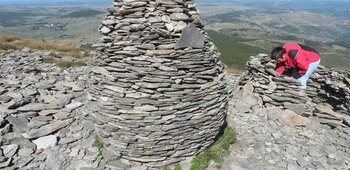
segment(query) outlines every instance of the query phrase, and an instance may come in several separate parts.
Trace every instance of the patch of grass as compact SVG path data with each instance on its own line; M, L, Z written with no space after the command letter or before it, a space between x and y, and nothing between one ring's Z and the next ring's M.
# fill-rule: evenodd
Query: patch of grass
M7 50L5 51L10 50L15 50L18 48L16 46L5 42L1 42L0 40L0 50Z
M243 71L235 68L233 67L226 67L225 70L226 72L235 74L239 74L243 73Z
M86 63L79 61L72 61L74 62L68 61L59 61L55 64L61 68L66 68L78 66L86 66Z
M236 135L233 129L230 127L226 125L226 127L222 129L216 139L216 140L207 150L193 158L191 162L191 170L206 170L206 169L209 165L210 161L212 160L216 163L216 167L219 169L224 161L224 158L230 154L229 146L233 143L234 143L236 139Z
M56 64L59 67L64 69L66 68L78 66L84 66L88 65L84 62L80 61L65 61L57 60L52 57L46 57L44 58L43 59L44 63Z
M17 37L16 36L6 35L1 35L0 33L0 42L8 42L6 43L12 42L16 40L17 40L21 39Z
M169 166L162 166L161 170L171 170Z
M178 163L175 164L167 165L161 167L161 170L182 170L182 168L180 164Z
M51 64L56 63L56 60L52 57L47 57L43 58L44 63L50 63Z
M174 170L182 170L182 168L180 164L178 162L176 165L175 163L175 167Z
M100 141L102 140L97 137L99 136L95 136L95 139L92 146L94 147L98 147L97 148L99 152L99 154L102 158L103 160L103 155L102 154L104 146L102 141Z

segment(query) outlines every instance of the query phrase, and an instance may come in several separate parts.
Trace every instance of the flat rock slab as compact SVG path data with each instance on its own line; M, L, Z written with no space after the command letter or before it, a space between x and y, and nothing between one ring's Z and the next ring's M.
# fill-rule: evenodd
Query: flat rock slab
M9 116L6 118L13 126L13 127L21 132L25 132L29 130L28 123L29 123L28 121L25 117L21 116L22 117L15 117Z
M55 135L51 135L47 136L41 137L35 140L33 140L33 144L34 142L37 146L37 149L45 149L50 147L54 147L57 143L57 136Z
M189 24L183 29L182 34L179 40L176 44L175 49L179 49L191 47L194 48L203 48L204 46L204 41L205 37L204 34L199 31L193 24Z
M20 146L16 144L12 144L10 145L6 145L1 147L1 148L3 151L3 153L6 157L11 158L17 151L19 147Z
M311 120L305 117L301 116L290 110L284 110L280 118L280 121L285 124L289 126L307 126L311 121Z
M47 125L43 126L38 129L33 129L25 133L22 133L22 137L30 139L37 138L48 135L65 127L69 125L73 122L73 119L68 119L66 120L62 120L64 121L58 120L53 122Z
M266 110L268 119L272 120L274 121L279 119L282 115L282 109L281 109L277 107L272 107L264 109Z

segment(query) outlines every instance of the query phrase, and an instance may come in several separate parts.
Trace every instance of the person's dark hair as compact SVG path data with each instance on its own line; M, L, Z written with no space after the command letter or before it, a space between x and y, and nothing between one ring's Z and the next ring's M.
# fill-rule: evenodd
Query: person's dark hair
M285 49L281 47L276 47L272 50L271 55L271 59L275 60L282 57L285 52Z

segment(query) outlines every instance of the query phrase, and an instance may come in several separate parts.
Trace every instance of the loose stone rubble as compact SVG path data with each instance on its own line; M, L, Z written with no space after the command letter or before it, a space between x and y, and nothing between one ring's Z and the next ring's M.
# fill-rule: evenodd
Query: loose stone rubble
M100 165L101 158L98 154L97 148L91 147L94 140L94 133L93 119L83 107L86 100L86 94L88 74L87 67L80 67L63 70L52 64L47 64L43 63L43 57L47 57L51 53L39 51L31 52L27 49L21 52L17 51L9 54L0 52L0 144L0 169L74 169L87 168L94 169Z
M160 166L177 162L196 154L211 144L224 122L227 106L227 92L223 79L223 65L219 60L219 54L214 45L208 38L199 19L198 13L192 0L156 0L138 1L114 0L99 30L103 35L101 43L95 45L101 53L94 58L94 67L90 76L89 108L95 117L98 136L105 145L106 154L111 156L104 158L113 160L120 158L143 163L149 166Z
M320 124L317 117L307 118L312 120L307 126L292 126L284 124L278 119L269 119L274 116L267 116L267 111L262 111L268 108L251 109L255 107L252 105L250 111L242 112L240 106L235 105L243 99L242 92L234 94L229 102L228 115L227 120L230 126L234 127L237 135L237 141L231 147L231 154L226 158L221 170L282 170L319 169L331 169L344 170L350 168L350 128L346 127L338 126L334 128L325 124ZM285 114L282 110L275 109L274 113L270 111L270 115L280 113Z
M237 142L231 146L231 155L226 158L221 170L254 170L258 169L265 170L279 170L284 169L289 170L312 169L336 169L341 170L350 168L350 128L343 125L334 127L327 124L321 124L318 116L311 116L307 117L301 116L297 118L310 119L305 121L293 121L285 122L280 118L284 115L288 116L290 114L296 115L299 111L293 109L296 113L277 106L272 106L262 102L252 102L251 97L243 97L243 95L247 96L251 95L258 96L262 96L247 86L238 91L233 90L233 94L229 103L228 114L227 120L229 125L235 128L237 136ZM227 79L231 81L231 85L239 82L236 75L231 76L227 75Z
M239 84L231 92L227 118L228 124L236 129L237 137L237 141L232 147L231 155L226 159L222 169L226 170L259 169L277 170L280 169L295 170L302 169L350 169L350 156L349 100L350 92L349 73L338 71L320 66L310 79L307 90L300 90L298 82L292 78L278 76L273 70L275 65L266 55L260 54L249 59L246 71L237 82L237 76L226 76L228 80L233 80L234 84Z

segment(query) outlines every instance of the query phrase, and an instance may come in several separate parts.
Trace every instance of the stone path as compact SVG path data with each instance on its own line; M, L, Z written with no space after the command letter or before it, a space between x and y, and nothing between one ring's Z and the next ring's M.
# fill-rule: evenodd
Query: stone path
M285 125L278 120L272 120L268 118L266 114L260 114L252 107L245 113L239 110L239 106L235 106L241 98L236 92L229 104L228 123L236 129L237 133L237 142L233 145L231 154L226 160L222 168L224 170L239 170L243 169L252 170L275 170L285 169L289 170L312 169L337 169L342 170L350 168L350 128L346 127L338 127L332 130L329 126L320 124L316 121L312 121L307 127L292 127Z

